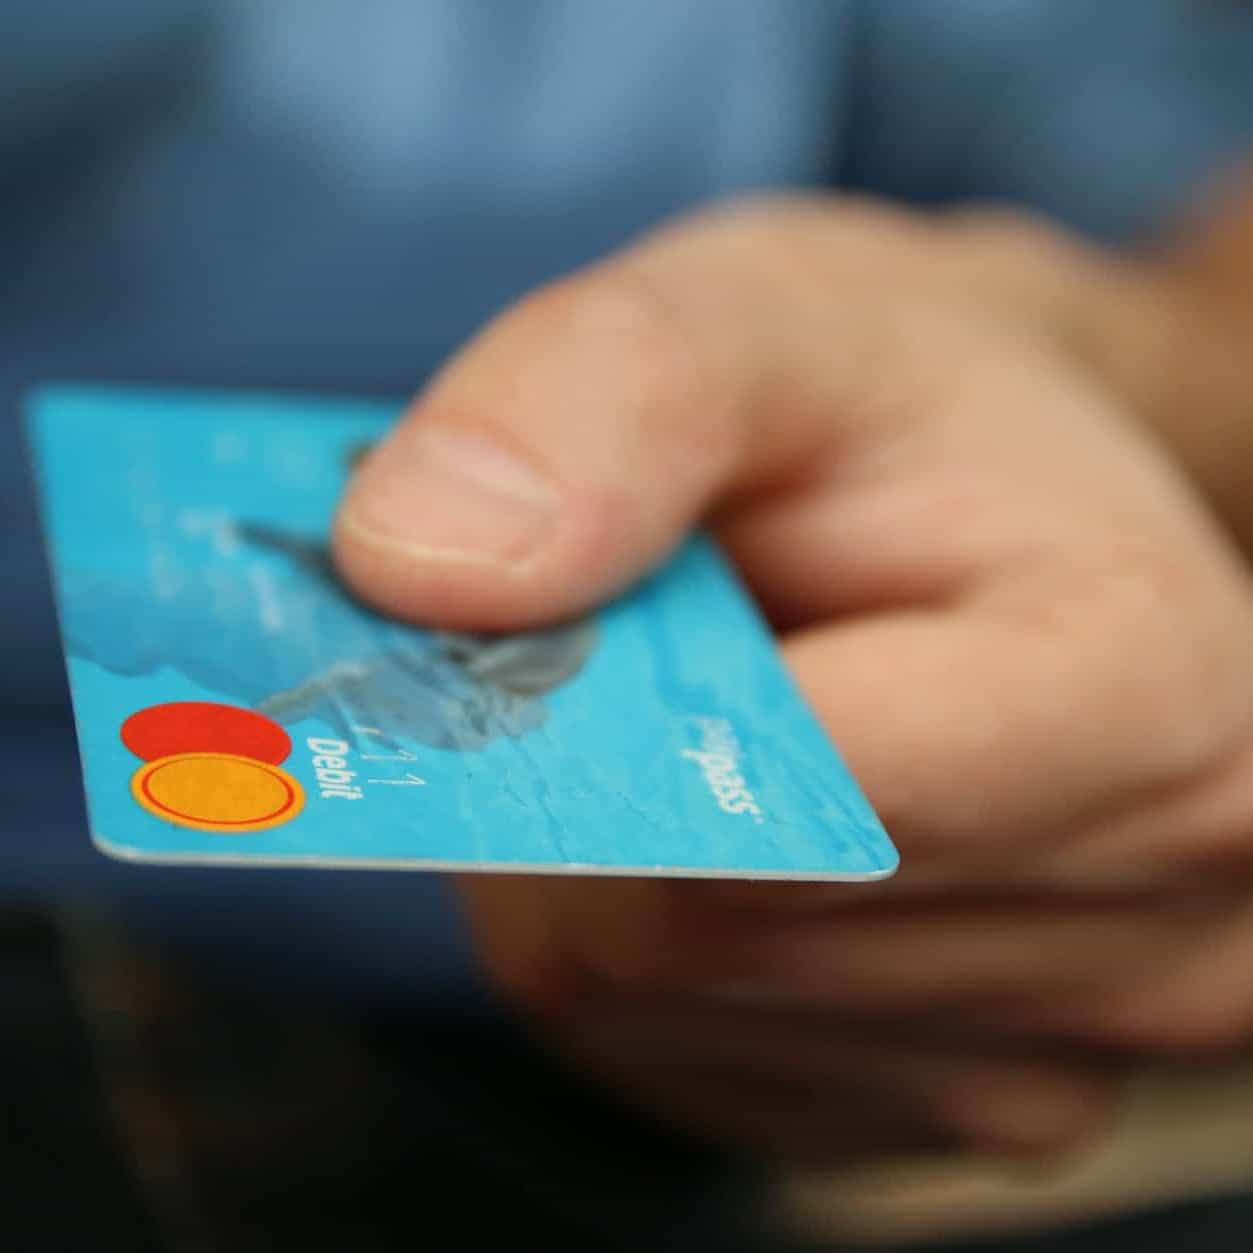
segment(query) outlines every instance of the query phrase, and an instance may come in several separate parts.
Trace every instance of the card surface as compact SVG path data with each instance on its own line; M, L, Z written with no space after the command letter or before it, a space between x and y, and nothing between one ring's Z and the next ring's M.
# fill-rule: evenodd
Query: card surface
M695 536L660 572L596 615L551 629L498 637L423 630L382 619L347 597L334 579L325 542L334 508L355 458L387 429L397 410L377 403L53 386L32 398L30 422L94 839L108 854L136 861L862 880L892 874L898 858L883 828L792 683L757 612L710 540Z

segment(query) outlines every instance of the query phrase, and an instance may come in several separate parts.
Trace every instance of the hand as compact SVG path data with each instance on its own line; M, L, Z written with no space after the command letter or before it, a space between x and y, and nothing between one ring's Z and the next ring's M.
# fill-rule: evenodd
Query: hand
M1253 594L1239 559L1180 473L1069 351L1050 279L1028 281L998 232L823 202L769 204L680 224L506 312L444 370L355 478L337 523L336 553L348 580L387 612L464 629L522 627L572 614L608 597L658 561L698 519L710 520L778 629L786 659L898 841L905 866L895 882L865 887L466 877L459 884L489 972L560 1050L656 1116L706 1136L806 1156L925 1145L1036 1152L1068 1144L1099 1121L1126 1058L1239 1045L1253 1030ZM1083 261L1053 252L1071 310Z

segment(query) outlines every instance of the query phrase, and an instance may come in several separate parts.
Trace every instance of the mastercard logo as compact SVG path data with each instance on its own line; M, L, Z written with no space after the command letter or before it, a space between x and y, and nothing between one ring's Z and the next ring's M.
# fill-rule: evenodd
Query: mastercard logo
M128 749L144 762L131 779L131 792L138 805L161 819L183 827L226 834L256 832L276 827L294 819L305 806L305 793L299 782L281 766L293 750L289 735L279 724L254 711L209 702L187 701L151 706L130 716L121 727L121 739Z

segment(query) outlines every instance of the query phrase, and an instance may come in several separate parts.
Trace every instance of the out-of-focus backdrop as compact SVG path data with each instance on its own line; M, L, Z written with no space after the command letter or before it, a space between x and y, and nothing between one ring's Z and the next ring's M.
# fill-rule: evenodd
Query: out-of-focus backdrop
M1155 0L572 0L1 0L0 14L0 909L108 916L168 953L188 954L232 983L268 985L369 1014L490 1015L439 881L414 875L151 869L111 864L91 849L86 833L60 656L20 432L20 395L42 379L79 379L361 392L402 398L490 314L529 288L601 254L662 219L713 199L761 188L832 186L933 206L982 199L1031 206L1102 241L1130 242L1162 221L1253 144L1253 11L1239 3ZM35 929L16 928L13 952L37 952Z
M62 378L352 391L403 397L487 316L533 285L599 255L655 222L708 200L766 187L832 185L928 205L987 199L1033 206L1102 239L1128 239L1158 223L1253 139L1253 21L1244 5L1166 0L958 0L927 5L906 0L639 0L631 5L575 0L263 0L7 0L0 8L0 406L0 711L6 748L0 897L103 893L163 930L277 962L284 976L336 976L341 993L359 998L459 986L466 971L436 884L409 876L184 873L110 866L87 848L56 634L19 431L20 393L35 381Z

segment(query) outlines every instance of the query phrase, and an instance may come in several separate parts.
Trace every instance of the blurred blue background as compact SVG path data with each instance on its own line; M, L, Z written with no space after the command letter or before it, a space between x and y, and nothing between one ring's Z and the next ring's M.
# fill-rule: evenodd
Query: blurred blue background
M3 728L0 902L94 900L120 908L135 925L263 977L307 981L359 1002L481 1009L466 950L438 881L413 875L144 869L106 862L87 843L59 651L19 431L19 395L32 382L53 378L347 391L403 397L488 315L530 287L599 255L666 216L750 188L832 185L930 205L985 198L1035 207L1097 238L1120 242L1151 228L1253 141L1253 13L1246 5L1165 0L864 0L539 0L507 5L496 0L6 0L0 7L0 712Z

